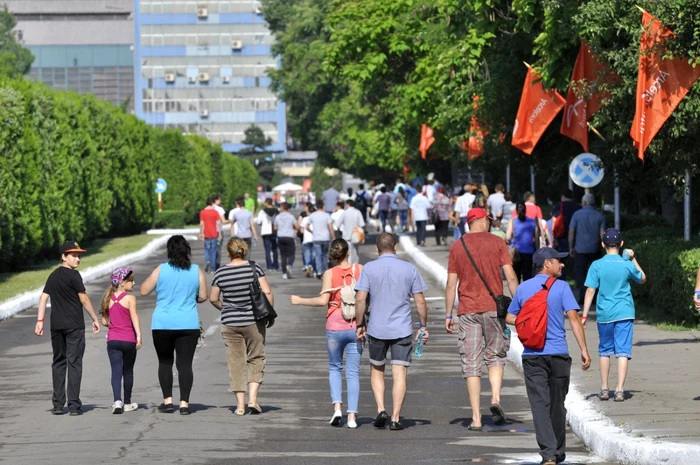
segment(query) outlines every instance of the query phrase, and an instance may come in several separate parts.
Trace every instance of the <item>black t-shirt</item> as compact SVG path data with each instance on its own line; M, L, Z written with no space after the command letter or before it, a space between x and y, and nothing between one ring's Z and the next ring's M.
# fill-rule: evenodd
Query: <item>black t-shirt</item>
M82 278L79 272L67 267L61 266L52 272L48 278L43 292L50 296L51 310L51 330L78 329L84 329L85 325L83 313L83 306L79 298L79 293L85 292L85 289Z

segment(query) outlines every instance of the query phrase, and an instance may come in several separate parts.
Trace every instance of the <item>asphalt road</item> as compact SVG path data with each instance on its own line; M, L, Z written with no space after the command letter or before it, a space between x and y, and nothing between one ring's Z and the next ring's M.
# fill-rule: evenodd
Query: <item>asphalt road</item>
M51 350L49 334L39 339L33 333L37 309L31 309L0 324L0 462L10 464L94 464L111 462L129 464L333 464L504 463L536 464L540 462L521 373L508 365L501 400L510 422L502 427L493 426L488 412L489 388L485 378L483 395L485 432L477 433L466 430L470 415L464 382L460 373L455 337L443 333L444 303L441 289L433 282L427 292L431 338L422 358L415 359L408 378L408 393L403 414L404 431L376 430L371 423L376 413L370 388L368 354L363 354L359 429L353 430L328 426L332 408L329 397L324 309L293 307L288 302L289 294L317 295L321 282L300 276L301 259L298 247L295 278L284 282L278 272L269 276L280 317L267 336L267 367L259 401L265 413L255 416L234 417L235 399L228 389L228 373L224 348L217 323L218 311L208 303L200 305L200 316L207 333L194 361L195 382L191 398L192 416L158 413L155 408L162 400L157 378L157 362L149 328L156 297L137 298L145 342L136 361L133 401L139 403L140 410L119 415L111 415L110 369L106 352L104 329L98 336L88 332L81 397L85 413L82 417L51 416ZM567 452L569 464L604 463L590 454L571 433ZM163 252L133 266L138 284L166 257ZM86 285L93 304L97 307L108 278ZM193 242L193 261L203 263L203 243ZM360 249L363 262L374 258L374 248L368 244ZM253 250L252 259L263 263L262 244ZM387 384L387 406L391 405L389 380Z

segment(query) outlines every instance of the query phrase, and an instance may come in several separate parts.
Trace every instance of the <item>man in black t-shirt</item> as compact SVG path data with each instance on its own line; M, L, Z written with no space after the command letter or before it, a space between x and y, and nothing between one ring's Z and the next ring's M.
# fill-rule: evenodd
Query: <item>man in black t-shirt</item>
M82 415L82 404L79 398L82 375L82 361L85 349L85 325L82 308L86 309L93 321L92 328L95 334L99 333L100 325L90 300L86 293L82 278L77 269L80 264L81 254L87 252L74 241L67 241L61 247L62 265L52 272L48 278L40 298L35 334L42 337L44 333L44 323L47 301L51 298L51 340L53 351L52 373L53 377L53 404L52 415L63 415L66 401L66 370L68 379L67 392L70 416Z

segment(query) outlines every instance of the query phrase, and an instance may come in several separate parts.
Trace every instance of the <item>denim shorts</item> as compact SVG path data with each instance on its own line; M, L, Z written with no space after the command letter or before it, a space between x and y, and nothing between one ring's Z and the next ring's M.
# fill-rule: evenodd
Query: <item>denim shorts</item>
M599 336L599 357L610 357L614 355L617 358L626 357L631 360L634 320L623 320L614 322L597 324Z

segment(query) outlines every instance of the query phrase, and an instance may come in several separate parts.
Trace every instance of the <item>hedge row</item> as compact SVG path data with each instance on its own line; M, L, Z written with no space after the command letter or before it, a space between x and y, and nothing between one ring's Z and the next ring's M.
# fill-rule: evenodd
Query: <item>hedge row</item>
M26 80L0 80L0 272L19 268L48 256L55 257L58 244L67 239L82 241L100 237L140 233L154 224L157 208L154 190L156 178L163 177L169 184L163 197L169 210L182 210L187 221L195 220L207 197L216 192L223 195L227 206L231 206L235 196L256 190L257 173L251 164L224 152L204 138L197 136L184 136L176 131L164 131L153 128L115 106L90 96L51 90L40 84Z

